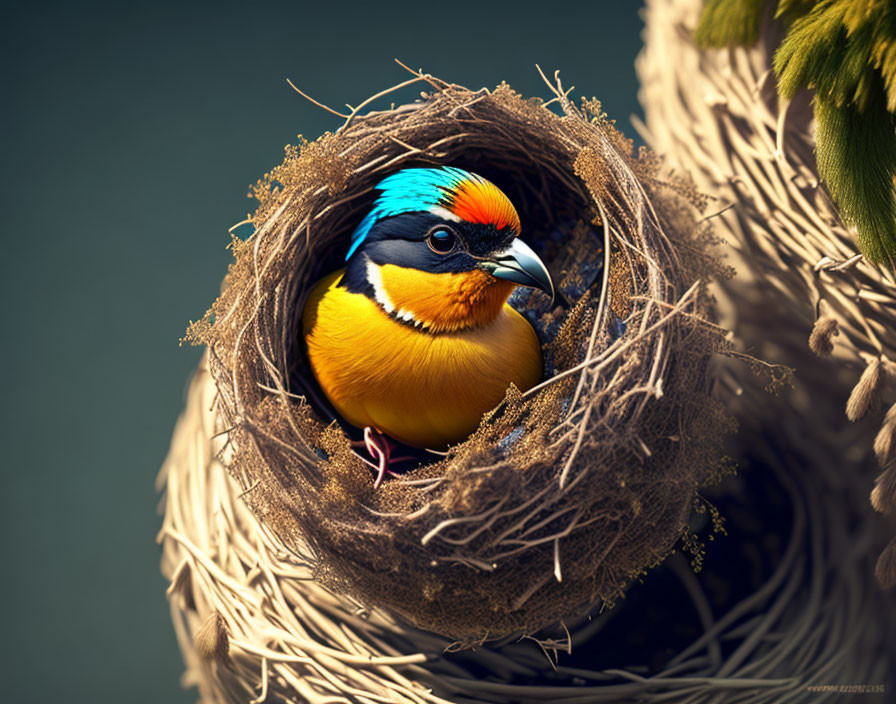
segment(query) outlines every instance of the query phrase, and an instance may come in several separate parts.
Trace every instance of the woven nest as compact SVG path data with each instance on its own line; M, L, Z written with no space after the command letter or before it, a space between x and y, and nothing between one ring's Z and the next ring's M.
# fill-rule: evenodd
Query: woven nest
M761 358L792 365L800 376L812 379L813 367L823 363L827 379L817 385L802 385L815 404L840 393L848 420L880 424L872 443L882 472L874 483L865 470L866 489L876 510L896 516L896 404L882 415L881 402L893 403L896 390L896 284L893 271L870 263L859 254L854 233L844 224L817 173L810 91L805 91L789 102L779 98L771 60L785 28L767 12L756 47L700 51L692 40L702 5L701 0L652 0L648 2L646 46L637 63L647 123L639 128L648 144L674 166L691 174L700 190L713 197L715 230L729 242L731 259L740 276L723 287L725 321ZM875 571L883 586L896 586L896 537L881 554ZM795 335L801 339L800 354L782 355L782 338ZM770 305L781 311L783 324L770 336L767 315ZM825 419L827 432L840 425L842 418ZM826 362L809 357L809 349Z
M524 640L514 638L456 652L448 639L410 627L387 611L366 609L314 582L312 567L299 561L243 503L242 491L219 459L226 446L214 406L217 390L204 362L194 379L160 479L166 493L164 524L160 536L172 618L186 665L185 686L197 686L202 702L411 703L415 704L557 702L581 704L599 702L817 702L824 695L810 686L882 685L896 668L891 645L896 622L882 595L868 592L865 578L874 564L868 548L879 538L867 516L871 508L850 477L856 461L830 462L855 435L849 432L814 437L794 423L769 423L769 417L788 418L787 402L758 404L738 435L743 476L723 484L712 498L728 518L728 535L716 542L728 557L709 555L700 574L677 552L613 609Z
M315 579L332 591L468 645L516 632L528 633L618 597L627 583L661 561L681 536L700 485L719 475L719 427L727 419L709 395L708 358L721 345L721 331L708 321L711 303L701 278L718 271L687 195L656 180L656 162L631 156L631 145L602 117L595 101L574 107L558 84L554 89L562 116L538 100L524 100L507 86L474 92L419 74L409 82L426 82L432 90L412 105L361 115L356 109L341 129L296 149L255 190L261 204L251 221L256 231L247 241L234 240L235 258L222 295L205 318L191 328L191 339L208 345L218 432L225 436L222 458L254 515L296 559L308 564ZM298 329L305 296L318 278L339 267L351 231L370 206L377 181L400 168L423 164L450 164L484 175L504 190L520 210L525 239L542 253L556 274L562 258L581 256L572 233L552 250L546 234L561 219L600 229L609 259L602 278L569 305L552 311L557 330L544 341L553 376L524 394L512 388L474 434L437 461L425 463L375 489L370 467L351 449L348 435L316 407Z

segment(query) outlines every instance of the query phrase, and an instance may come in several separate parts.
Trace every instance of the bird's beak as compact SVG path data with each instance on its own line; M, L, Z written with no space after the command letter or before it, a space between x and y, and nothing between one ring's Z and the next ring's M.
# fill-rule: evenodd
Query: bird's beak
M549 273L543 262L530 247L517 237L507 248L494 254L483 261L480 266L484 270L497 278L507 280L519 285L539 289L550 295L553 303L554 297L554 286Z

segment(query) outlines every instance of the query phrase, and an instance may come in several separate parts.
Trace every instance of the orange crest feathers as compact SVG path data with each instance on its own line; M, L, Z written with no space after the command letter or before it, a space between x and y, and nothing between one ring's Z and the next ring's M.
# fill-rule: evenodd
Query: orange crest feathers
M520 219L515 208L506 195L494 184L480 177L460 181L454 189L448 209L463 220L473 223L482 224L493 224L499 229L510 226L517 235L521 230Z

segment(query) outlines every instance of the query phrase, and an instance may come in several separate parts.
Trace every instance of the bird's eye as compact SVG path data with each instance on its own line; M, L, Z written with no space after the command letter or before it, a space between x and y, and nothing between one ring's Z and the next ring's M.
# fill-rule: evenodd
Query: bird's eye
M444 226L439 226L433 230L428 234L427 241L428 246L434 251L440 254L447 254L454 250L457 242L457 236L451 229Z

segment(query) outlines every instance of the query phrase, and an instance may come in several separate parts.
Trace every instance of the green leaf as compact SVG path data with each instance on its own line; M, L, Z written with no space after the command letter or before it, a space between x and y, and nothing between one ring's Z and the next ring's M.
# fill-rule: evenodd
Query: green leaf
M892 2L877 2L872 4L877 12L871 16L865 15L865 22L873 27L873 37L872 60L874 67L880 71L884 79L884 85L887 96L887 107L892 112L896 112L896 5Z
M880 70L885 82L888 102L887 107L892 112L896 112L896 40L888 44L882 44L876 47L874 56L875 66Z
M781 19L786 25L808 13L819 0L779 0L777 8L774 17L776 20Z
M845 220L855 224L859 248L870 261L896 267L896 191L893 186L896 175L896 118L888 111L884 98L882 79L878 75L871 89L875 97L862 110L855 103L839 104L831 97L817 93L814 99L817 159L820 174L825 181Z
M787 98L791 98L804 86L816 87L821 83L820 91L829 92L837 80L846 50L846 29L843 23L845 7L829 1L821 3L805 16L794 21L774 56L774 67L778 80L779 93Z
M767 0L706 0L694 37L700 47L723 47L731 45L752 45L758 40L760 19Z

